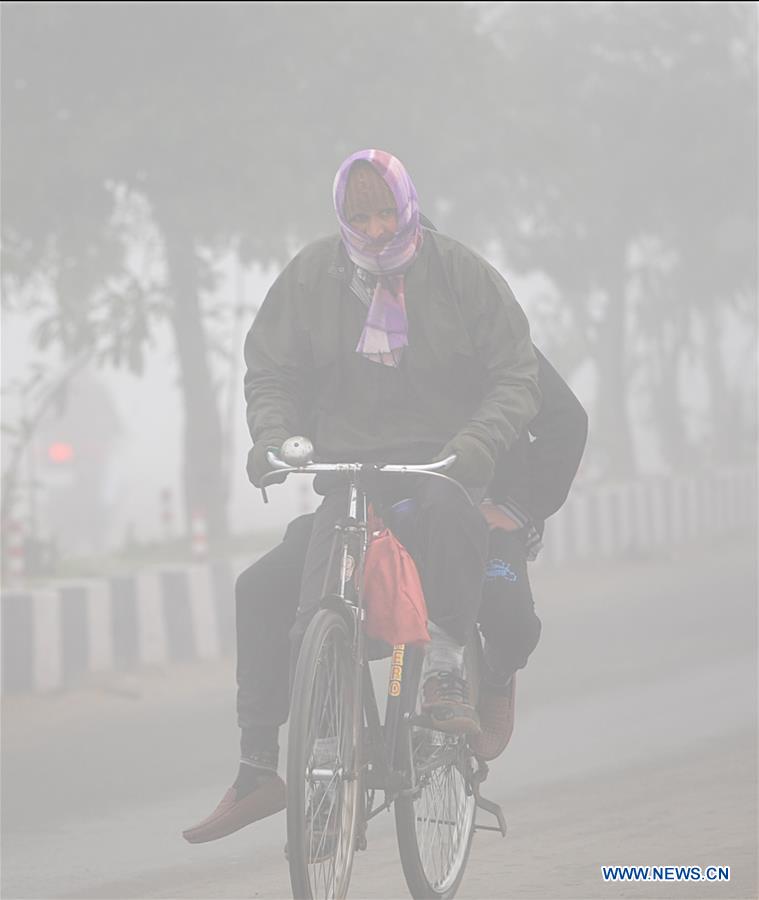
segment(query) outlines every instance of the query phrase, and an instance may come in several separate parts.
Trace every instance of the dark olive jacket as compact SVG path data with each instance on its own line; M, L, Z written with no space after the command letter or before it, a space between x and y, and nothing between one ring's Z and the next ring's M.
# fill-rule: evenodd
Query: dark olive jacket
M541 406L537 414L512 448L498 459L493 480L489 488L489 494L494 500L517 506L540 530L543 521L556 512L565 502L583 455L588 432L588 415L569 386L536 347L539 364L538 380L542 398Z
M287 265L268 293L245 341L245 392L249 428L253 441L276 445L290 435L305 434L312 438L319 459L339 461L422 461L429 459L460 431L477 436L494 458L513 445L539 408L538 366L525 315L502 276L479 256L451 238L425 229L421 250L404 277L409 344L397 369L377 364L355 352L368 310L350 287L353 268L338 235L311 243Z

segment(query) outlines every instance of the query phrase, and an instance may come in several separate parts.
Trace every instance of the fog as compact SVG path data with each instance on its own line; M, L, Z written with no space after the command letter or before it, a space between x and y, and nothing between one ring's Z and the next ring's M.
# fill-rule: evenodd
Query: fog
M492 793L515 826L510 851L482 836L460 891L461 896L606 897L601 864L731 865L730 884L667 885L667 896L748 897L757 893L756 817L757 9L753 3L4 3L2 11L2 261L3 897L289 896L282 816L276 834L259 825L202 849L181 843L180 830L213 806L236 763L233 578L280 539L289 520L320 502L304 478L270 488L268 505L248 479L243 341L269 289L290 258L314 239L337 232L331 185L342 160L360 148L383 148L402 160L417 188L421 210L442 231L497 267L527 315L533 340L570 386L588 414L589 438L568 502L546 525L543 551L530 570L544 637L523 675L514 744L494 766ZM388 828L380 825L348 896L399 896L405 891ZM624 824L589 796L606 790L630 811ZM102 759L126 767L133 740L135 767L123 783ZM93 774L59 787L81 758ZM694 825L714 814L720 828L706 840ZM636 781L656 785L656 797L636 794ZM62 757L49 765L44 750L55 742ZM98 863L77 849L93 839ZM108 722L111 734L92 733L96 721ZM632 882L614 896L639 896Z
M141 376L113 368L98 369L90 365L71 385L62 409L51 411L32 440L39 483L33 499L38 509L36 527L40 539L53 541L64 557L79 558L99 553L120 553L130 532L137 542L161 542L166 539L161 492L171 491L172 521L168 531L175 540L185 529L178 516L182 507L180 474L182 414L171 335L165 325L156 326ZM219 366L224 406L232 402L234 432L227 437L228 452L235 462L230 471L229 528L234 535L284 526L294 513L309 506L303 499L303 485L283 486L266 509L259 493L248 482L244 464L249 442L242 391L242 346L247 325L237 333L224 334L230 359ZM62 440L72 435L76 452L76 435L88 432L87 412L76 420L77 410L87 410L88 389L101 392L117 436L108 450L101 489L103 519L94 531L84 526L72 529L67 517L76 496L61 497L62 481L45 452L56 435ZM27 317L8 315L2 332L4 383L11 384L23 377L39 357L34 350L34 323ZM246 279L247 297L262 299L273 278L258 270ZM28 465L20 478L17 515L27 517L30 501ZM12 421L21 415L20 396L9 395L4 404L5 415ZM65 363L59 352L47 354L56 373L65 370ZM235 299L222 290L219 302L232 308Z

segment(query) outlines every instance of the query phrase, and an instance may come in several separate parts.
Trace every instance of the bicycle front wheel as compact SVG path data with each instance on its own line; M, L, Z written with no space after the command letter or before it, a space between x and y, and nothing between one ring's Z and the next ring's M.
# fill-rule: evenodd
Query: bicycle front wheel
M411 759L418 789L413 796L398 797L394 803L397 835L402 866L409 889L414 898L433 898L448 900L454 897L462 880L469 855L475 825L476 803L471 788L473 757L466 737L446 734L426 728L412 726L410 735ZM466 647L464 655L465 676L475 693L479 683L479 655L475 636ZM421 701L421 682L420 678L417 702L417 712Z
M287 819L288 857L292 889L294 898L343 898L347 893L355 847L354 837L360 794L358 755L360 687L356 683L351 636L345 620L334 610L320 610L306 631L299 656L293 686L287 756Z

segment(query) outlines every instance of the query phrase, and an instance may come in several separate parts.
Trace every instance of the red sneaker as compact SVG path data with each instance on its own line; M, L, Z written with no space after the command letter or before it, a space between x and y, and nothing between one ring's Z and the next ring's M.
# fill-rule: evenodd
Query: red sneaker
M498 757L506 748L513 732L515 707L515 674L507 687L497 687L483 680L480 686L480 695L478 704L481 733L469 738L469 745L474 754L483 761L490 761Z

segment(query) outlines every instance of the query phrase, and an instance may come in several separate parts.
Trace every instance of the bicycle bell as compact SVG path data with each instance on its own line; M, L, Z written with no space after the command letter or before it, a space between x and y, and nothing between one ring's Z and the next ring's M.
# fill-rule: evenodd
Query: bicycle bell
M283 461L294 467L306 465L311 462L313 458L314 448L312 443L308 438L301 436L294 436L287 439L282 445L280 452L280 456Z

